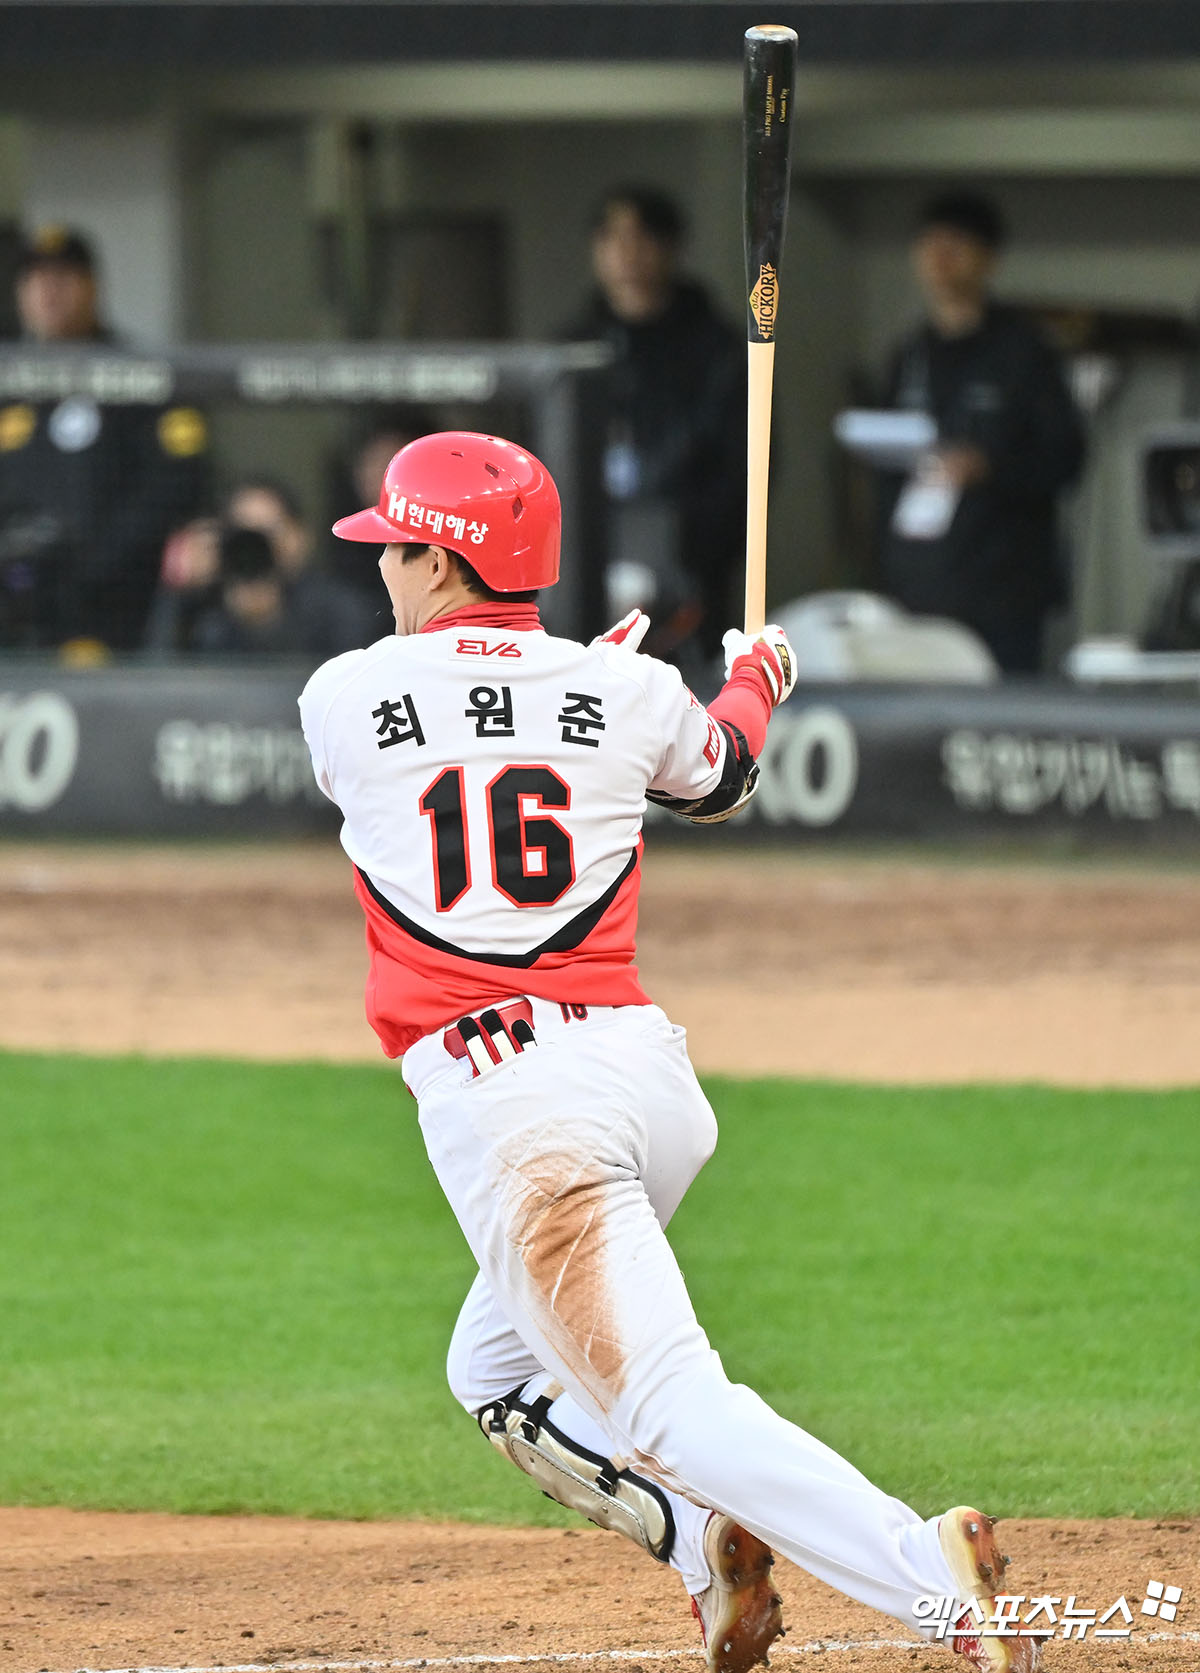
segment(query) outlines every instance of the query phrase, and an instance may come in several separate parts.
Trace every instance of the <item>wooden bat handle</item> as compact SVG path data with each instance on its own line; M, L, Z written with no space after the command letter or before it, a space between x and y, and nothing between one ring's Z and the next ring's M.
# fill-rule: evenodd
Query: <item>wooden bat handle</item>
M766 553L769 463L774 352L776 345L772 342L748 344L747 465L747 499L744 626L747 634L756 635L765 624Z

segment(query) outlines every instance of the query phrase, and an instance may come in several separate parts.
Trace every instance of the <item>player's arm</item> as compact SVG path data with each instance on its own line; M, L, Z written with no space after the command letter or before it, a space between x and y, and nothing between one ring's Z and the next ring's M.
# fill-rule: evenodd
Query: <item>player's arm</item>
M741 810L756 792L758 775L757 759L764 748L770 713L790 696L796 681L794 653L782 629L771 623L753 638L736 629L729 629L723 638L726 662L726 683L706 711L725 738L726 748L721 782L695 807L676 810L696 823L721 823Z
M334 789L328 724L331 707L336 696L357 671L364 653L360 651L351 651L327 661L311 675L298 699L302 731L309 750L316 782L325 796L336 803L337 799Z
M753 639L732 629L725 635L727 684L707 709L695 699L676 670L649 658L638 658L644 669L646 694L663 740L662 755L647 791L647 798L697 823L721 823L743 807L753 793L757 776L756 760L764 745L770 713L789 695L795 684L795 656L782 630L771 625ZM634 612L599 642L636 650L650 623L641 612Z
M715 722L719 733L723 734L724 748L720 775L714 788L694 800L654 787L646 789L647 799L695 823L722 823L744 808L755 792L758 776L757 762L750 753L747 741L737 728L727 723Z

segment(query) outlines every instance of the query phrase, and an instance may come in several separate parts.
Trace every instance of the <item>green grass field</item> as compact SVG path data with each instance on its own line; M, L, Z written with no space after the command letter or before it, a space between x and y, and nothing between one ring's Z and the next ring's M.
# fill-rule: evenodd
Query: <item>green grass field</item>
M490 1451L443 1386L443 1351L473 1264L423 1156L412 1103L393 1069L0 1055L0 1503L556 1522L565 1518ZM722 1141L671 1233L701 1315L729 1370L925 1513L970 1497L1007 1516L1200 1513L1200 1093L1083 1093L1034 1088L896 1089L796 1083L711 1081Z

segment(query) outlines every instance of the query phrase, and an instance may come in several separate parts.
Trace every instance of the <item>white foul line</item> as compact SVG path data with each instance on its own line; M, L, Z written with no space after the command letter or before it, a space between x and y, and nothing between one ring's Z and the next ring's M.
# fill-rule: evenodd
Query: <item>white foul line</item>
M482 1654L385 1660L358 1659L350 1661L276 1661L269 1663L219 1664L209 1667L149 1667L99 1670L75 1667L69 1673L414 1673L418 1670L545 1664L562 1665L699 1659L704 1654L700 1648L674 1649L611 1650L586 1652L488 1655ZM911 1650L920 1647L921 1640L910 1637L903 1640L818 1640L773 1649L774 1657L854 1651ZM1127 1639L1127 1647L1150 1642L1200 1642L1200 1631L1169 1632L1155 1631Z
M563 1653L486 1655L482 1654L390 1660L357 1660L340 1662L286 1661L258 1664L222 1664L211 1667L148 1667L98 1670L83 1668L72 1669L70 1673L384 1673L417 1673L421 1670L548 1664L561 1665L700 1659L704 1652L699 1648L682 1649L620 1650ZM837 1651L919 1647L919 1640L846 1641L824 1640L775 1650L774 1654L798 1654Z

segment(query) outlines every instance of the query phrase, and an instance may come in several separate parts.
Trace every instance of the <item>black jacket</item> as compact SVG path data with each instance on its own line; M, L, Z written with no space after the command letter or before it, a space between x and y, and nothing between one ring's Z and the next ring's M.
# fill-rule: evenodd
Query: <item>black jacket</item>
M698 587L706 613L706 636L718 635L729 623L727 600L743 547L745 478L745 342L715 308L702 286L682 281L663 316L645 324L629 325L618 319L599 292L566 334L570 340L605 340L613 346L617 357L607 376L606 397L608 440L623 430L638 461L637 499L664 500L678 508L681 531L680 565Z
M906 478L885 473L881 481L881 556L884 590L914 612L951 616L981 631L1037 620L1066 598L1065 572L1057 548L1055 496L1077 476L1084 456L1084 438L1080 419L1065 383L1058 356L1031 321L1012 309L991 304L978 331L948 340L927 325L901 346L891 368L886 405L928 411L937 423L940 442L969 444L984 451L991 467L985 479L964 491L948 531L938 540L913 540L895 532L890 523Z
M350 650L362 648L387 635L386 625L369 608L358 593L336 577L309 568L285 586L281 614L264 627L251 627L229 614L218 594L209 607L198 614L186 649L209 653L283 654L310 658L314 664Z
M201 414L185 407L100 406L90 399L70 397L58 402L0 405L0 643L52 646L79 634L94 637L119 650L140 646L167 534L199 511L206 488L207 430Z

